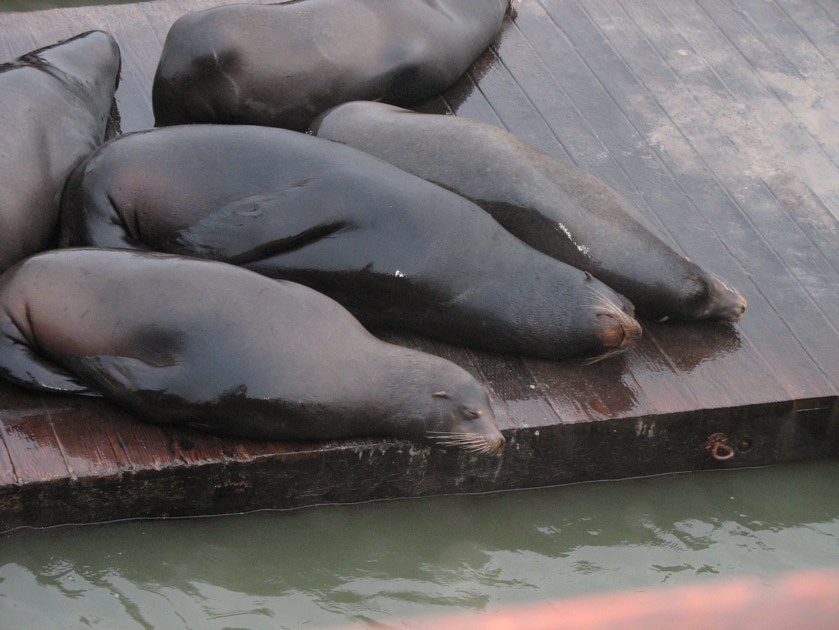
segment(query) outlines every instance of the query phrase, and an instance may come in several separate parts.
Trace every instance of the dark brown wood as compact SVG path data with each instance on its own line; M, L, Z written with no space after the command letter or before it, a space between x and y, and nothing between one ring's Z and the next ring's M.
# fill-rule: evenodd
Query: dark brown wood
M839 101L839 10L836 3L793 0L701 0L692 3L637 0L534 0L520 3L518 19L506 20L500 38L448 92L417 107L420 111L473 117L506 129L546 151L594 173L636 204L642 217L679 251L734 283L750 300L745 319L737 325L646 322L641 346L626 355L589 366L577 361L549 362L460 348L424 339L381 333L386 339L437 354L458 363L486 384L507 444L502 458L487 458L382 439L295 445L235 440L141 422L103 400L38 394L0 382L0 531L14 527L153 516L186 516L456 492L479 492L700 469L740 467L839 455L839 128L835 115ZM122 48L122 80L117 97L123 132L152 126L150 97L153 74L167 29L183 12L236 0L171 0L0 15L0 62L94 27L114 32ZM736 452L730 461L716 461L707 446L710 435L724 433Z

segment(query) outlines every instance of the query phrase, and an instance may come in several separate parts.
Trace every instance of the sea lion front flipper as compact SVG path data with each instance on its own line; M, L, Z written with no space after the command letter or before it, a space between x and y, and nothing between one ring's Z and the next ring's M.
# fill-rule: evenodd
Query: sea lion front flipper
M101 394L91 389L71 373L49 359L39 355L29 344L11 320L4 317L0 326L0 376L11 382L29 388L44 390L55 393L68 393L92 396L101 396Z
M59 239L59 248L94 246L100 248L149 250L148 246L140 241L136 216L133 212L128 222L109 194L107 188L86 183L88 163L83 161L71 173L64 188L61 201Z
M242 265L301 248L342 231L355 227L344 210L344 203L335 187L326 182L319 181L317 186L310 185L314 180L309 179L279 191L254 195L234 200L191 226L176 233L174 240L176 251L180 253Z

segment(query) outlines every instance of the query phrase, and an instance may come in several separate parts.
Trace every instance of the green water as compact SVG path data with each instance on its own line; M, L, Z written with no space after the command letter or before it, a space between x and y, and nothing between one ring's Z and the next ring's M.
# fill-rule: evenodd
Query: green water
M445 497L208 519L136 522L38 531L24 530L0 536L0 628L97 628L224 629L313 628L351 622L387 621L464 610L487 610L510 604L622 589L643 590L655 585L749 574L770 577L793 569L839 566L839 460L819 463L751 470L692 474L469 497Z

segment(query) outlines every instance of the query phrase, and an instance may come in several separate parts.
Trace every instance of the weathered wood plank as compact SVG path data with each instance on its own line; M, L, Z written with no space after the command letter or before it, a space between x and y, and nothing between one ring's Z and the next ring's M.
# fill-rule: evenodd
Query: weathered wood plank
M19 483L41 482L46 480L67 478L71 476L57 439L47 418L43 396L0 382L0 434L4 440L15 475Z
M795 333L805 339L805 346L812 351L829 340L836 341L836 329L831 322L837 319L839 296L834 288L839 279L834 270L820 255L789 215L786 209L768 189L742 168L750 162L750 156L737 153L700 112L705 98L691 98L688 94L692 86L690 81L681 82L685 89L675 91L671 86L681 84L660 57L646 45L647 40L639 33L633 33L634 25L622 20L617 28L612 29L611 38L625 58L631 58L634 71L651 91L673 122L685 136L695 154L714 155L713 168L708 161L701 161L734 201L739 212L734 217L738 230L727 232L727 239L735 245L739 242L732 236L742 234L741 247L752 246L748 256L758 262L773 280L773 305L783 313L787 322L796 321L790 314L810 313L811 309L802 309L800 300L813 299L822 316L802 322ZM837 344L828 344L830 354L822 357L822 364L829 365L839 360L835 353ZM806 341L811 332L826 329L826 335ZM599 3L588 3L588 11L597 11ZM757 246L766 245L764 255L758 255ZM631 13L640 13L647 8L634 7ZM659 28L655 33L670 33L667 28ZM674 51L668 58L679 58ZM607 21L614 16L603 17Z
M693 92L709 115L715 127L725 134L747 157L748 171L763 181L781 203L789 209L789 213L835 270L839 270L839 253L835 245L839 232L839 222L836 217L839 207L839 171L778 98L768 90L751 71L748 64L700 8L686 3L668 3L661 9L670 18L662 30L674 38L682 39L670 47L677 53L668 55L668 61L681 68ZM834 131L832 141L827 133L824 139L833 144L839 144L839 135Z
M815 66L808 67L806 76L787 59L780 51L767 44L766 38L754 24L751 17L746 15L730 3L716 0L700 0L698 4L728 40L753 68L755 76L788 108L795 118L808 132L835 164L839 164L839 146L821 141L824 130L836 131L837 122L831 113L839 108L839 92L834 93L831 89L814 90L813 85L831 85L836 79L836 71L829 67ZM819 107L814 107L814 98L818 93Z
M18 479L15 473L13 464L7 447L2 429L0 429L0 487L11 486L17 483ZM0 425L2 425L5 421L2 413L0 413Z
M838 70L837 61L839 57L839 27L818 3L807 0L775 0L779 8L794 22L796 26L824 56Z
M83 401L61 397L52 397L44 400L45 414L44 419L52 428L70 474L74 478L104 475L113 475L129 467L130 463L120 445L112 424L99 414L92 414Z
M638 51L638 42L647 41L640 34L625 35L633 30L632 25L622 23L622 28L613 29L611 38L632 61L633 69L654 95L673 123L684 135L696 155L713 155L713 160L702 160L715 179L735 203L738 212L733 216L735 230L728 229L726 239L736 247L750 247L748 258L754 261L750 267L768 273L765 293L771 296L773 305L794 328L794 332L808 351L817 355L824 346L828 352L817 358L820 363L829 366L839 362L836 326L832 325L839 312L839 294L835 290L839 277L789 216L787 210L759 179L747 172L748 164L760 160L760 154L737 154L713 124L700 114L706 98L691 98L688 94L693 84L689 81L680 82L657 54L645 45ZM802 299L814 301L817 309L802 308ZM630 11L634 14L649 13L646 7L636 6ZM620 39L631 41L628 53ZM656 29L656 35L669 33L667 28ZM593 11L599 4L591 3L587 7ZM667 58L680 58L673 51ZM681 83L686 89L672 89Z
M578 86L597 86L598 80L581 60L576 60L577 55L568 44L559 45L556 41L563 40L550 31L551 18L535 9L529 17L522 15L517 21L517 27L529 42L538 61L520 60L514 67L512 62L508 62L517 74L524 65L529 65L532 73L543 66L543 72L533 77L528 85L567 86L565 90L575 96L578 102L574 109L587 112L587 121L580 118L563 123L561 118L551 116L551 122L557 126L562 123L561 132L564 139L568 127L592 126L595 143L599 144L614 136L609 128L615 124L614 119L622 115L620 110L610 109L602 104L611 100L608 94L604 94L595 87L586 91ZM658 214L671 226L668 232L672 235L680 230L684 232L685 218L681 212L679 217L675 217L670 207L690 208L690 202L674 192L674 201L671 207L661 202L661 197L655 194L656 187L651 186L643 164L650 163L656 165L654 156L638 151L624 142L613 148L604 148L604 153L635 158L623 172L634 173L633 181L637 180L650 189L651 203L643 203L648 208L655 207ZM739 350L745 354L745 362L759 369L750 371L730 370L715 362L712 369L716 373L737 374L744 378L756 372L756 377L742 386L720 390L718 394L725 397L727 391L750 391L759 397L760 392L767 394L778 386L764 362L752 349L751 344L747 344ZM680 344L681 332L693 325L670 329L666 327L660 328L656 339L667 355L671 345L677 356L685 344ZM702 257L708 255L705 250L707 237L700 232L694 232L700 247L693 244L689 253L698 262L703 263ZM714 326L697 326L696 331L708 331L708 339L703 344L701 332L693 337L700 349L705 345L709 355L713 354L713 347L707 345L712 337L723 340L713 333ZM602 177L596 165L591 165L587 169ZM504 55L508 54L506 38L501 45ZM685 241L694 234L672 239L673 241ZM731 277L727 271L717 269L724 276ZM753 303L750 307L750 318L754 307ZM591 55L602 54L597 51L592 51ZM688 216L687 225L693 227ZM736 268L738 263L732 261L732 266ZM571 109L563 106L563 112ZM656 178L663 181L657 172ZM673 187L672 181L668 186Z
M660 103L675 113L672 118L701 154L714 154L712 170L736 200L753 225L809 292L822 304L835 316L836 300L824 295L823 286L809 286L816 271L828 264L834 273L839 267L839 254L834 246L839 233L839 222L824 214L824 207L814 208L810 214L819 216L823 226L834 229L805 230L807 223L797 222L781 199L791 194L805 196L808 186L797 178L805 160L805 170L823 181L832 182L839 180L839 168L827 161L819 171L814 164L806 164L806 156L811 153L818 155L818 147L810 142L809 136L794 137L784 143L782 160L777 147L780 137L741 133L742 124L732 125L729 121L738 107L712 67L697 59L689 44L654 5L629 7L628 16L642 33L633 33L632 38L644 37L655 50L662 64L652 63L645 82L654 91ZM691 115L684 114L691 98L694 102ZM839 193L839 184L829 184L835 193ZM663 90L675 84L683 90ZM839 146L839 126L834 140ZM810 210L808 203L798 213Z
M668 224L670 233L679 236L681 249L701 265L727 278L745 294L750 303L749 315L738 328L753 344L788 390L795 395L807 396L818 391L828 379L814 357L823 352L833 354L834 338L822 338L821 343L805 338L821 331L826 320L819 312L801 307L801 300L784 293L795 284L765 245L755 241L756 234L743 219L734 201L646 89L577 3L560 2L549 5L548 14L574 45L572 49L564 38L545 39L539 42L540 55L562 81L596 128L602 141L613 146L612 151L662 220ZM816 322L812 331L802 324L791 329L790 321L798 323L798 317ZM583 68L569 61L579 54L586 60ZM644 55L638 55L631 63L648 63ZM591 83L588 67L597 75L598 82ZM780 356L769 354L783 344Z
M169 468L159 471L139 471L75 481L57 480L53 483L26 484L14 492L0 487L0 530L17 526L114 519L126 516L182 516L226 513L251 508L288 508L316 504L373 500L391 497L508 489L687 470L720 469L810 459L838 454L839 418L835 398L789 403L621 420L558 425L510 432L504 459L479 457L447 449L418 449L406 442L369 440L290 446L263 457ZM709 436L722 430L728 435L737 455L726 463L713 460L705 446Z

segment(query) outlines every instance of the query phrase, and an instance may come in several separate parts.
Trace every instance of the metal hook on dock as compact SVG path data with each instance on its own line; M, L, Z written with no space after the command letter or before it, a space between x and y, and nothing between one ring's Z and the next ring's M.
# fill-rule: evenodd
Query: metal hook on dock
M706 442L706 448L717 461L725 461L733 458L735 454L734 448L729 444L727 435L720 433L715 433L710 436Z

